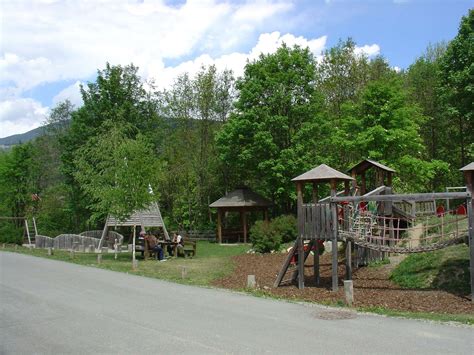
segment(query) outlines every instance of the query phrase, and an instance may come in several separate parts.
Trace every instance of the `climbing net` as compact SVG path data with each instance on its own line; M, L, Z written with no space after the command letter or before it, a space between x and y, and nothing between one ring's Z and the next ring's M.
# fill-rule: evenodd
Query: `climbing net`
M462 241L467 237L468 225L468 219L466 214L459 214L459 209L446 212L429 214L423 213L409 218L405 217L384 216L377 213L378 206L358 206L354 208L349 205L344 207L344 218L340 218L339 229L339 236L351 240L357 245L374 250L387 252L406 253L423 252L437 250Z

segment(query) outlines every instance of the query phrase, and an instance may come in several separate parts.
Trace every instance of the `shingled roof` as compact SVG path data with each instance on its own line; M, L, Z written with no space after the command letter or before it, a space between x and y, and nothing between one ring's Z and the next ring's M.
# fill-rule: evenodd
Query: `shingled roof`
M371 167L373 166L383 170L387 172L393 173L397 172L395 170L380 163L369 159L365 159L360 162L347 171L350 172L354 170L355 170L355 172L359 174L360 173L367 170Z
M232 207L268 207L272 205L270 201L258 194L254 192L248 188L240 188L228 193L223 197L210 204L209 207L213 208Z
M473 162L469 163L469 164L465 166L460 169L462 171L474 171L474 162Z
M148 209L146 209L134 212L130 217L123 221L121 221L116 218L110 215L107 220L107 226L132 226L155 227L164 227L164 224L159 207L157 203L152 203Z
M334 179L339 181L354 180L353 178L332 168L325 164L322 164L317 167L296 177L291 180L294 181L329 181Z

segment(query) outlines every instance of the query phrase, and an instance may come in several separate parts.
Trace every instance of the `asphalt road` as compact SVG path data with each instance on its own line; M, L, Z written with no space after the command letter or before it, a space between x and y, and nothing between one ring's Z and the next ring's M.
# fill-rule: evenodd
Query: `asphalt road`
M254 297L226 291L187 286L115 272L12 253L0 252L0 354L70 354L99 353L103 354L176 353L212 354L217 353L255 354L270 353L296 354L309 353L387 354L392 353L417 354L472 354L474 350L474 328L353 313L311 305L291 303Z

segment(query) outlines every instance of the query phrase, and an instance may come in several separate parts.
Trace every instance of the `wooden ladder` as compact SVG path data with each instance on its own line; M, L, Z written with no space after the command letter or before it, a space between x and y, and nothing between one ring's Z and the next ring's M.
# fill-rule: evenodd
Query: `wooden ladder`
M299 273L298 270L298 263L291 263L293 258L297 259L298 251L298 238L294 244L292 248L288 254L283 265L272 287L279 287L282 283L293 282L297 279ZM311 240L308 245L304 253L304 258L303 265L310 253L315 241ZM291 277L284 278L289 272Z

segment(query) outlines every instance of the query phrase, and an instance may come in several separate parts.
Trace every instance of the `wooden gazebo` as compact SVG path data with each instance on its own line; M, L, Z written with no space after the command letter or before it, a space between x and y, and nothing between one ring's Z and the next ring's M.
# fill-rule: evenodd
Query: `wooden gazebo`
M240 213L240 217L242 228L243 242L247 244L247 212L262 211L264 215L264 219L268 221L268 209L272 204L270 201L246 187L242 187L228 193L223 197L208 206L212 208L217 208L217 239L219 243L222 243L223 232L222 225L223 217L225 212L236 212Z
M361 179L360 194L363 195L368 192L367 191L366 173L369 169L373 169L375 172L375 186L373 187L378 187L384 185L388 187L392 187L392 179L393 175L396 171L391 168L380 163L369 159L365 159L360 162L348 170L354 180L353 181L353 187L357 185L356 177L360 175Z

